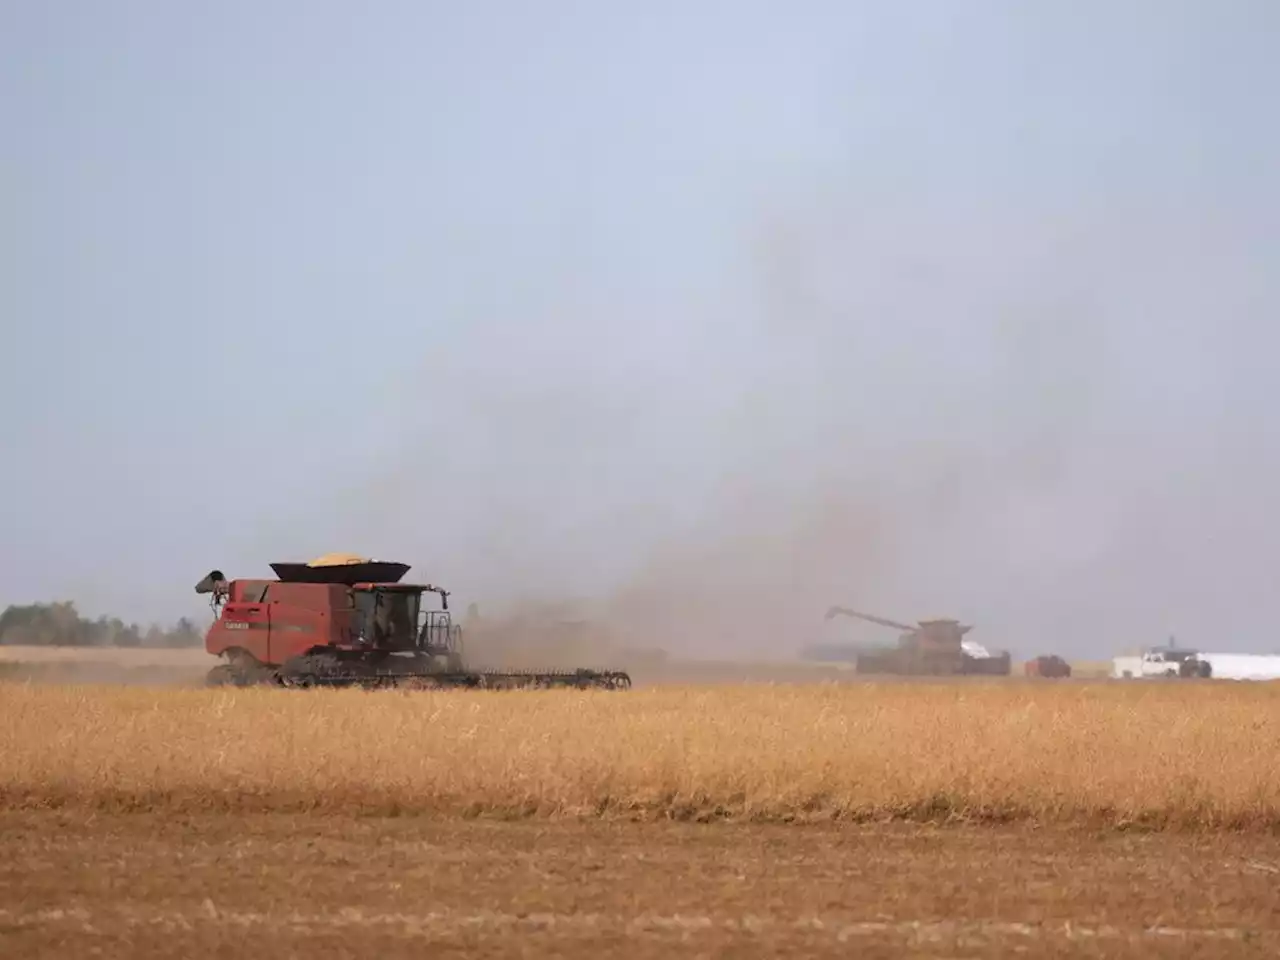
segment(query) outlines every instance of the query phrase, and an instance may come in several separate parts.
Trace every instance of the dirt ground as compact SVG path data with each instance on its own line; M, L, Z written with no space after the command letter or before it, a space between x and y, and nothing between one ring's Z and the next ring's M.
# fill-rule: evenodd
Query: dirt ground
M744 956L973 957L1274 957L1280 954L1280 839L1257 834L1099 834L1009 828L829 827L447 821L403 818L366 820L311 815L166 819L149 814L102 815L0 812L0 957L275 957Z

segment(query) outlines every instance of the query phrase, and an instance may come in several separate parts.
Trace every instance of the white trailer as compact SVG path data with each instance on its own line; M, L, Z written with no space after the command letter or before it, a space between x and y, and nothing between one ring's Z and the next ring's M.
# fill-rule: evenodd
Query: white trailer
M1211 665L1213 678L1222 679L1260 681L1280 680L1280 655L1207 653L1200 656Z

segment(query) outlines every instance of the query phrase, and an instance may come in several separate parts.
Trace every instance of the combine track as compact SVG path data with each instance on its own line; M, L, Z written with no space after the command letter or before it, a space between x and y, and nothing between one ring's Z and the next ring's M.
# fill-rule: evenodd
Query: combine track
M632 683L626 672L612 671L577 670L573 671L469 671L414 674L402 673L368 674L338 672L319 675L278 675L276 681L279 685L294 688L324 687L407 688L534 689L564 687L574 688L629 689Z
M212 686L244 686L271 685L292 688L330 687L424 689L490 689L501 690L562 688L624 690L631 688L631 677L624 671L579 669L569 670L481 670L426 668L415 669L411 659L405 667L394 661L390 666L354 659L342 659L322 654L298 657L278 668L240 663L219 665L210 671L206 684Z

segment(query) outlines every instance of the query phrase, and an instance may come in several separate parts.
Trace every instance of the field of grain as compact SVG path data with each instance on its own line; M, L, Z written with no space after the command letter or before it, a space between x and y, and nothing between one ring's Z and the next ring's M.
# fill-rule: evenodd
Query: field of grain
M0 806L10 808L78 807L97 810L270 811L554 818L595 817L769 821L952 821L1266 830L1280 827L1280 688L1220 682L1064 685L981 681L931 685L885 684L671 688L615 693L551 691L519 693L197 690L8 684L0 694Z
M509 693L238 690L0 682L0 954L8 956L353 956L760 956L973 958L998 956L1263 958L1280 955L1280 685L1219 682L1065 683L978 681L660 687L623 693L556 691Z

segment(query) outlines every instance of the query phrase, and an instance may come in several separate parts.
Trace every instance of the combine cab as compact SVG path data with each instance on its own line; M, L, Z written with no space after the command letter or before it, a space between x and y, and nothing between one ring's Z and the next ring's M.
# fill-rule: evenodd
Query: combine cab
M209 685L352 686L400 686L498 688L561 687L627 689L632 681L623 671L478 671L463 665L461 627L453 623L448 607L449 592L434 585L401 583L410 566L346 555L329 555L307 563L271 563L275 579L228 579L216 569L197 584L196 593L211 595L216 617L206 636L206 651L226 661L209 671ZM439 597L439 609L429 609L422 602L429 593Z

